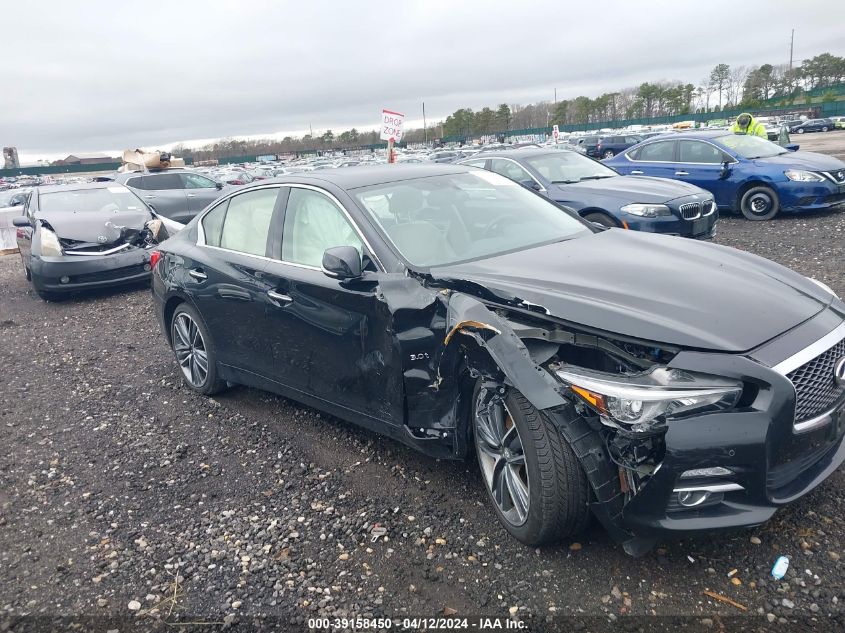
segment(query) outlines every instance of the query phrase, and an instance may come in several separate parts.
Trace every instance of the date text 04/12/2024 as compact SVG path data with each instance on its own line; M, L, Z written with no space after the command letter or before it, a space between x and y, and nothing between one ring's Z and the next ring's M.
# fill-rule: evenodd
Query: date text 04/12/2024
M375 631L388 629L424 631L429 630L473 630L478 631L517 630L526 628L526 623L522 621L503 617L479 617L475 618L455 617L406 617L401 619L381 618L313 618L308 620L308 628L314 631L351 630L368 630Z

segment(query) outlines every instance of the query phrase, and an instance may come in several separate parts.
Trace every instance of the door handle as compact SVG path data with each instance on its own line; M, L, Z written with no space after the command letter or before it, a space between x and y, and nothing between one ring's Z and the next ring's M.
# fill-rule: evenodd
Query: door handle
M154 195L149 195L149 194L144 196L145 199L154 199L157 197Z
M273 290L268 290L267 294L271 299L281 304L291 303L294 300L290 296L277 292Z
M196 194L191 193L187 193L186 195L188 198L192 198L196 197Z
M640 170L633 170L629 173L632 175L642 175L644 172Z
M200 269L192 269L187 272L191 277L198 281L203 281L207 279L207 275Z
M675 174L676 175L682 176L689 175L689 172L685 171L676 171Z

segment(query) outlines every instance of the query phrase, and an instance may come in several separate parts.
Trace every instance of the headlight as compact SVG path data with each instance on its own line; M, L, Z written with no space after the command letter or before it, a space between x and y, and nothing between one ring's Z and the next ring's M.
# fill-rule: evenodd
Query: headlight
M42 225L39 228L40 235L41 253L42 255L51 256L62 256L63 254L62 247L56 234Z
M824 177L813 172L801 170L789 170L784 172L785 176L791 181L808 182L824 182Z
M633 215L651 218L661 216L668 216L672 214L668 206L660 204L651 204L633 203L621 207L620 211Z
M814 278L806 277L807 279L823 289L838 299L840 298L828 285Z
M708 409L726 409L734 406L742 393L742 386L740 382L724 378L662 367L657 367L645 373L627 376L604 373L571 366L564 366L555 373L561 380L568 384L573 392L603 416L634 431L647 431L653 425L672 417Z

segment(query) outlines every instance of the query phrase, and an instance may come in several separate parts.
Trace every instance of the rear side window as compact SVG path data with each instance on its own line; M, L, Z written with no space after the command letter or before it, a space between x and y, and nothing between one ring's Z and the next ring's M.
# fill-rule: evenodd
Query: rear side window
M127 186L139 189L144 190L146 189L143 177L134 177L136 178L131 178L126 181Z
M223 223L220 239L220 247L252 255L265 256L269 231L274 208L279 189L271 188L247 192L230 198Z
M637 148L632 152L627 155L634 160L647 161L656 161L669 162L673 161L674 147L674 141L661 141L650 143L641 147Z
M183 189L182 181L179 174L158 174L156 175L149 175L144 177L144 189L149 190L174 190Z
M202 226L205 237L205 242L207 245L219 247L221 239L223 225L228 207L229 201L226 200L209 211L202 219Z

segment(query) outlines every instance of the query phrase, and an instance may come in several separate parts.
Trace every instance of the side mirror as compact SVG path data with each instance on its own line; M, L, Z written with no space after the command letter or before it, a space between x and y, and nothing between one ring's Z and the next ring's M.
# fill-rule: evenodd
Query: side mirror
M13 226L18 227L27 227L31 226L29 218L25 216L19 216L12 219Z
M529 179L525 179L527 180L523 180L518 183L527 188L536 191L541 191L541 187L536 181Z
M798 144L791 143L784 146L788 151L794 152L799 150L800 146L799 144Z
M223 183L217 182L216 183L216 189L218 190L222 190L223 186L224 186Z
M730 174L731 169L729 161L724 161L719 175L720 179L726 179Z
M359 278L363 273L361 255L355 247L349 246L339 246L326 249L322 259L322 269L325 274L330 277L343 280Z

